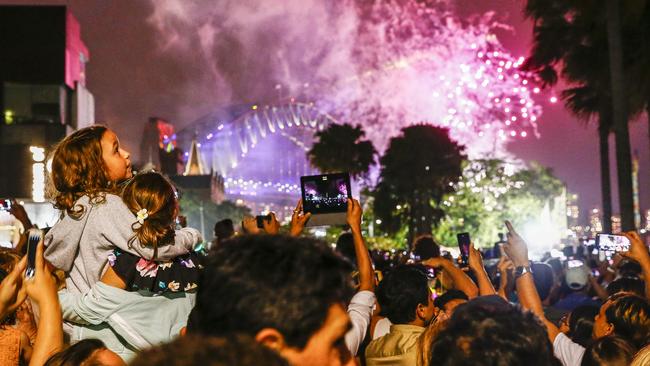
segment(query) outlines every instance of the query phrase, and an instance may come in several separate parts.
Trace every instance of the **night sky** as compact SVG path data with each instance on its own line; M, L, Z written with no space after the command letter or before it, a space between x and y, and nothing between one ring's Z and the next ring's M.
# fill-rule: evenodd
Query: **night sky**
M155 10L151 1L137 0L12 1L0 0L0 4L66 4L80 22L82 38L90 51L90 60L87 70L87 86L95 97L97 119L115 130L125 146L133 152L137 152L141 133L147 117L154 115L166 118L180 128L227 103L227 97L217 88L212 88L207 76L209 72L197 60L197 56L190 51L180 57L160 51L159 33L147 20ZM595 127L581 124L564 110L561 103L544 105L544 112L539 121L540 139L530 138L513 142L509 145L509 150L524 160L534 160L552 168L557 176L566 183L570 191L579 193L582 211L600 205L600 178L598 164L598 139ZM513 32L501 31L497 33L503 45L516 56L525 56L529 48L531 36L531 23L522 18L522 0L456 0L458 12L464 16L479 12L496 11L501 21L513 27ZM644 117L631 125L630 132L633 149L639 152L641 168L640 174L641 208L650 208L650 190L646 188L650 184L648 134L647 124ZM614 158L613 135L610 141L612 163ZM612 164L612 178L615 185L615 165ZM616 198L616 184L612 195Z

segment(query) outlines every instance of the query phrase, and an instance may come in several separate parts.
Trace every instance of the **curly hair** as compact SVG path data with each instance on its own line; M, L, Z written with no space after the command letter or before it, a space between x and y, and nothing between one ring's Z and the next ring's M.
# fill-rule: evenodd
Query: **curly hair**
M105 193L115 193L117 189L114 182L110 181L102 155L101 138L108 129L101 125L95 125L76 131L59 142L52 153L52 165L49 183L48 192L53 201L55 208L64 211L69 215L75 218L82 217L85 208L81 205L75 206L75 202L84 195L88 195L91 203L102 203L105 199Z
M156 258L158 246L173 240L175 231L174 222L177 211L176 191L172 183L161 174L154 172L148 172L137 175L126 184L122 193L122 198L127 207L135 214L144 209L148 216L141 224L137 222L133 224L132 228L135 234L129 241L130 246L137 239L141 246L149 246L154 248L154 258Z

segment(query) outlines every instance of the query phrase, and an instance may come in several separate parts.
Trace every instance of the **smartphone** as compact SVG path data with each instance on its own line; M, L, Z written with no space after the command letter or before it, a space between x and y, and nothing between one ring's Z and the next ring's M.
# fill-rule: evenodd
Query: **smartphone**
M31 229L28 231L27 250L27 264L25 272L25 278L29 279L33 278L35 274L35 269L36 251L38 244L41 240L43 235L40 229Z
M264 227L264 221L270 222L271 220L272 219L270 214L266 214L268 215L260 215L256 216L257 227L261 229L265 228Z
M11 200L9 199L1 199L0 202L0 211L10 211L11 207Z
M610 255L614 253L629 251L630 247L630 242L628 238L622 235L610 234L598 234L596 238L596 246L600 251Z
M470 234L466 232L462 233L457 234L457 239L460 252L461 256L461 264L465 266L468 264L469 253L470 245Z

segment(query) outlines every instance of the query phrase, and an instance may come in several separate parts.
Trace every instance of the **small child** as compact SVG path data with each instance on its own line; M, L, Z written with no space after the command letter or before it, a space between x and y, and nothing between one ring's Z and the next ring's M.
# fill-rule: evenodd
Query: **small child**
M154 254L153 260L148 260L116 248L108 257L109 267L100 281L109 285L129 291L145 291L157 294L166 292L193 291L197 288L198 272L201 267L201 257L194 252L177 257L170 261L160 262L155 261L158 247L172 242L175 232L175 222L179 209L176 192L172 184L162 175L154 172L149 172L137 175L126 184L121 197L127 206L137 217L137 222L132 225L134 235L129 241L130 245L137 240L141 246L153 248Z

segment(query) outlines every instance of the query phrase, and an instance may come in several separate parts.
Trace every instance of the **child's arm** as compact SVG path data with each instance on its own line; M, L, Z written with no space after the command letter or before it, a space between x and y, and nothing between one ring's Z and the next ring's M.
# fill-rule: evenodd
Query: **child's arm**
M113 195L106 195L106 206L102 208L101 215L107 219L103 220L97 220L102 227L98 229L107 240L115 246L125 251L149 260L153 260L154 250L152 247L142 247L137 239L132 242L130 247L128 243L134 235L133 226L137 221L135 216L122 201L120 197ZM185 228L181 230L176 230L175 241L174 245L159 246L156 260L165 260L174 258L181 255L186 254L193 249L195 245L202 241L201 235L197 230L189 228Z
M126 284L123 279L118 276L112 268L113 267L109 266L108 267L101 279L101 282L113 287L118 288L123 290L126 289Z

